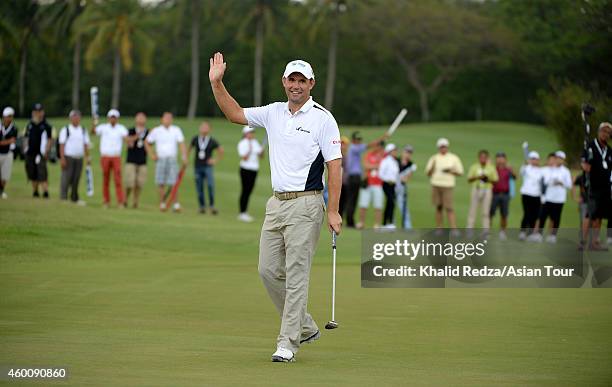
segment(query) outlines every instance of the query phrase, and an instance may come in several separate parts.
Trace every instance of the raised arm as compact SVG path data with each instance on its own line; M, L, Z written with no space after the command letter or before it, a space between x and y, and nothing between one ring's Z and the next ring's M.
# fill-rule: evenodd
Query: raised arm
M217 51L210 60L209 78L214 97L218 105L228 120L234 123L244 125L248 125L243 109L229 93L222 82L223 76L226 68L226 64L223 60L223 55Z

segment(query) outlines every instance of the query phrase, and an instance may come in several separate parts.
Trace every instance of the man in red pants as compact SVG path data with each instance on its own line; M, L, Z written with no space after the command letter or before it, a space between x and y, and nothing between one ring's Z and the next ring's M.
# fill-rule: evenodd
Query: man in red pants
M116 198L119 208L125 207L125 202L122 184L121 167L121 157L122 145L127 140L128 132L124 125L117 123L120 116L119 110L111 109L107 114L108 122L104 124L98 125L93 130L100 138L101 165L103 173L103 192L104 208L108 208L110 203L110 196L109 187L111 170L113 175L116 193Z

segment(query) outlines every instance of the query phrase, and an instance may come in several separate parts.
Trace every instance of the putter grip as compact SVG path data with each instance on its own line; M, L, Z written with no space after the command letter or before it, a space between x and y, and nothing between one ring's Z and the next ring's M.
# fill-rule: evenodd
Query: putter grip
M335 249L336 249L336 241L337 235L336 237L336 232L332 230L332 248Z

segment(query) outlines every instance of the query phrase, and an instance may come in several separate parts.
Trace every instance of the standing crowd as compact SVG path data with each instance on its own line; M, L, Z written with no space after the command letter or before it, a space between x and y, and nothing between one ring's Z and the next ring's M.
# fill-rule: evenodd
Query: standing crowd
M224 149L210 134L212 128L208 122L201 123L198 134L186 146L182 129L173 124L173 113L164 113L158 126L149 130L145 113L137 113L130 129L119 123L120 113L115 109L108 110L106 123L100 123L95 119L89 132L81 126L81 113L75 109L68 114L69 123L61 128L55 142L51 124L45 118L43 106L39 103L33 106L31 118L24 130L21 145L25 159L26 174L32 185L32 196L48 198L47 160L57 158L61 164L60 198L84 205L79 195L79 182L84 169L90 163L91 135L100 136L100 161L103 177L102 188L104 208L111 205L110 181L113 180L116 201L119 208L126 207L131 196L133 209L138 207L141 191L147 179L147 158L155 162L155 183L158 189L160 211L182 211L177 191L171 204L168 196L186 168L189 155L194 151L193 166L199 211L216 215L214 166L223 159ZM476 162L467 170L467 181L471 187L466 229L469 236L479 217L484 236L488 235L492 220L499 210L500 216L499 239L506 240L510 201L515 195L515 183L519 174L522 179L520 193L523 212L519 240L555 243L568 190L572 190L572 197L579 202L583 247L598 249L606 247L588 230L599 230L603 219L609 219L612 209L610 169L612 165L612 155L608 143L612 126L603 122L599 127L597 138L592 140L582 156L582 173L573 178L565 164L566 154L560 150L548 154L545 165L541 165L540 154L523 144L525 161L517 173L509 164L505 152L497 152L492 164L488 150L479 150ZM350 139L342 136L343 170L342 188L339 207L348 227L360 229L365 227L367 211L372 207L374 215L373 228L412 229L409 205L409 184L418 167L412 161L414 149L410 144L398 149L394 143L387 143L388 134L366 143L359 132L353 132ZM465 174L461 159L450 151L450 141L441 137L436 144L438 151L429 158L424 171L430 181L436 228L443 229L445 216L452 235L459 236L454 208L454 190L458 178ZM255 129L244 125L241 141L237 145L241 186L238 220L251 223L254 219L247 211L249 199L255 185L260 159L264 157L265 147L254 137ZM6 200L7 196L5 189L11 175L14 151L17 146L18 131L13 119L14 110L7 106L3 111L0 139L0 196ZM127 157L124 165L121 159L123 145L127 145ZM401 216L396 225L396 206Z

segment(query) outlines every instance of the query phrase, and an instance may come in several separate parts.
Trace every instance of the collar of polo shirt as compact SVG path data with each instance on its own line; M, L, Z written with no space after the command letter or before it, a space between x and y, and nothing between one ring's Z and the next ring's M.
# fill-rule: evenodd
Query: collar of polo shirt
M303 112L304 113L311 109L314 105L314 101L311 95L309 98L295 114L299 112ZM292 114L289 108L289 104L287 101L285 104L285 112L291 115Z

